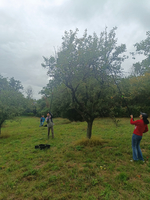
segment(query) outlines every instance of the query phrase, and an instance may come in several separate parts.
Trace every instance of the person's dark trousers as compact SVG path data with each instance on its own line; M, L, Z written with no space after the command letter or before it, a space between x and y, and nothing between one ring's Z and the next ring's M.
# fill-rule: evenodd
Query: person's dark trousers
M48 127L48 138L49 140L50 131L51 129L52 137L53 139L54 137L53 125L52 127Z
M140 160L144 161L142 153L140 147L140 142L142 138L142 136L139 136L135 134L133 134L132 139L132 146L133 156L133 160L138 161L136 160Z

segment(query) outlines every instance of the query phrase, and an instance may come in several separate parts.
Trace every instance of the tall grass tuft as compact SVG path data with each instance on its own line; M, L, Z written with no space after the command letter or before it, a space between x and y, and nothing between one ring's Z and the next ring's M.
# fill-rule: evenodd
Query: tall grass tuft
M10 137L10 135L8 134L4 134L6 135L0 135L0 139L4 139Z
M76 147L78 145L92 147L97 146L101 146L105 143L108 143L108 141L101 139L98 137L92 137L91 139L85 138L83 138L79 140L76 142L75 143Z

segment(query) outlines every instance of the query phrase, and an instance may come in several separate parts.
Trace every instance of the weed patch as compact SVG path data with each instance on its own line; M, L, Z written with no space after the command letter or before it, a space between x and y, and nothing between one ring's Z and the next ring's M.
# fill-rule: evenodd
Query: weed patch
M129 178L127 174L128 173L122 172L120 174L116 176L116 179L120 181L121 182L126 182Z
M39 171L40 170L32 169L30 170L29 170L23 173L23 177L25 177L31 175L37 175Z

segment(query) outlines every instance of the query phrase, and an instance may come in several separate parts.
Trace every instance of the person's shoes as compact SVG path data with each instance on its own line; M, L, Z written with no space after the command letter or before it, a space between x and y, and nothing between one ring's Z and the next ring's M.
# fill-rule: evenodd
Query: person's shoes
M130 160L130 162L133 162L133 160Z

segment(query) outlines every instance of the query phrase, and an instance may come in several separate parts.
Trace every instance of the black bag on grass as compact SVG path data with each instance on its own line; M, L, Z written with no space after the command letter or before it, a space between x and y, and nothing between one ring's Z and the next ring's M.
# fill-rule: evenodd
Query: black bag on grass
M42 150L43 149L49 149L50 147L50 145L46 144L40 144L38 145L37 146L36 144L35 149L39 149L38 148Z

